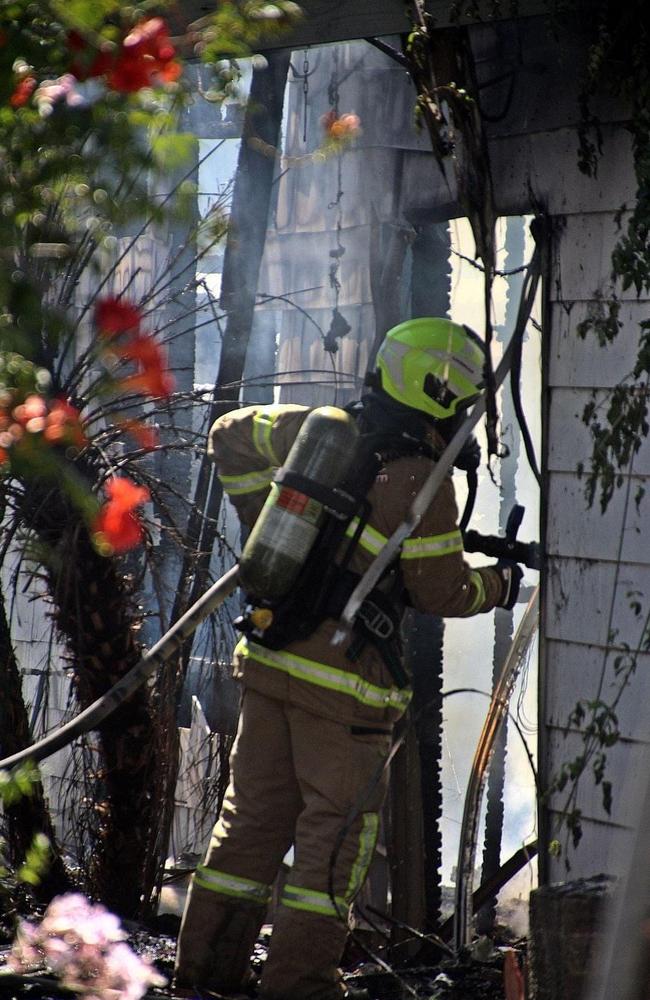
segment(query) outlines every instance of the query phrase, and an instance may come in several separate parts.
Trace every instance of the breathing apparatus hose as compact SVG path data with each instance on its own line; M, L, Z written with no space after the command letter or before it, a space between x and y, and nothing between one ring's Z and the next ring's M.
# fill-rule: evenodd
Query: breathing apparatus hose
M467 498L461 519L459 523L460 533L464 533L471 518L473 512L476 499L478 483L478 477L476 469L468 469L466 473L467 489Z
M237 587L239 566L235 565L210 587L143 656L136 665L109 690L70 721L28 747L0 761L0 770L12 769L28 761L36 763L45 759L72 742L76 738L92 730L119 706L160 666L172 656L205 618L215 611Z

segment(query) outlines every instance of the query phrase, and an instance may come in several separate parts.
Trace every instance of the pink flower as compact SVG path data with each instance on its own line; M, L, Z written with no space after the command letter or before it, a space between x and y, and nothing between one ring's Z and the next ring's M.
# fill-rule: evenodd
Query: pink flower
M77 81L74 75L67 73L56 79L44 80L34 93L34 100L42 117L47 117L52 113L54 105L58 102L63 101L70 107L78 106L84 104L84 100L82 96L75 88Z
M93 904L80 894L70 893L54 899L46 911L39 926L23 920L20 925L6 964L15 972L21 973L43 967L55 973L65 988L81 994L85 1000L139 1000L150 986L163 986L165 982L148 959L139 957L124 941L125 936L116 917L99 904Z
M47 405L45 400L42 396L35 394L31 394L25 398L24 402L13 409L13 416L21 425L26 426L31 421L36 418L43 418L47 413Z
M82 427L79 411L64 399L53 399L50 404L50 409L45 420L43 436L48 443L57 444L70 444L80 448L88 443Z

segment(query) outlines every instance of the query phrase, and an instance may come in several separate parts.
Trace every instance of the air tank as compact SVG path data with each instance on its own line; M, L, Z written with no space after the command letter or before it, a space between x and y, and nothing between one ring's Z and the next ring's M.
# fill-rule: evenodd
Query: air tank
M326 516L326 510L321 502L286 484L273 482L263 508L247 540L239 562L241 583L250 599L272 604L286 596L297 578L311 550ZM344 410L333 406L323 406L312 411L305 420L290 450L284 465L284 471L296 473L308 480L324 487L334 488L342 483L354 460L358 431L354 418Z

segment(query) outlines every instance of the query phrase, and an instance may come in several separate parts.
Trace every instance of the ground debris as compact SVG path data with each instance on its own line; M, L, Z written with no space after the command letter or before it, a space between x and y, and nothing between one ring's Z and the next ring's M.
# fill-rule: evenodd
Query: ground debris
M444 1000L504 1000L504 956L498 948L493 953L486 961L479 961L468 956L458 960L446 959L434 966L424 966L394 967L392 974L382 969L365 970L345 976L347 985L366 989L371 1000Z
M413 960L409 964L391 965L391 972L372 962L360 964L344 973L344 980L350 988L367 990L370 1000L505 1000L504 983L504 953L514 949L489 946L486 941L479 947L466 953L459 959L446 958L435 964L423 964ZM170 984L172 978L179 919L158 919L149 927L124 920L123 925L128 935L128 943L137 954L148 957ZM62 989L52 975L9 976L2 970L9 946L0 947L0 1000L71 1000L72 994ZM269 928L260 936L250 963L257 976L261 974L269 944ZM164 1000L169 994L169 987L151 989L143 1000ZM520 942L514 951L520 959L525 949L525 942Z

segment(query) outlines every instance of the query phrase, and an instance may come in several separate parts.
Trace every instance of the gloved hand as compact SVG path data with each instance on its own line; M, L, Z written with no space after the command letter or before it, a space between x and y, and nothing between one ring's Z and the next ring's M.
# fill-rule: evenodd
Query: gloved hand
M455 467L466 472L477 469L480 465L481 461L481 448L479 443L474 435L470 434L464 443L458 455L454 461Z
M502 585L501 595L496 605L510 611L517 601L521 582L523 575L523 571L517 563L505 560L499 560L495 567L501 577Z

